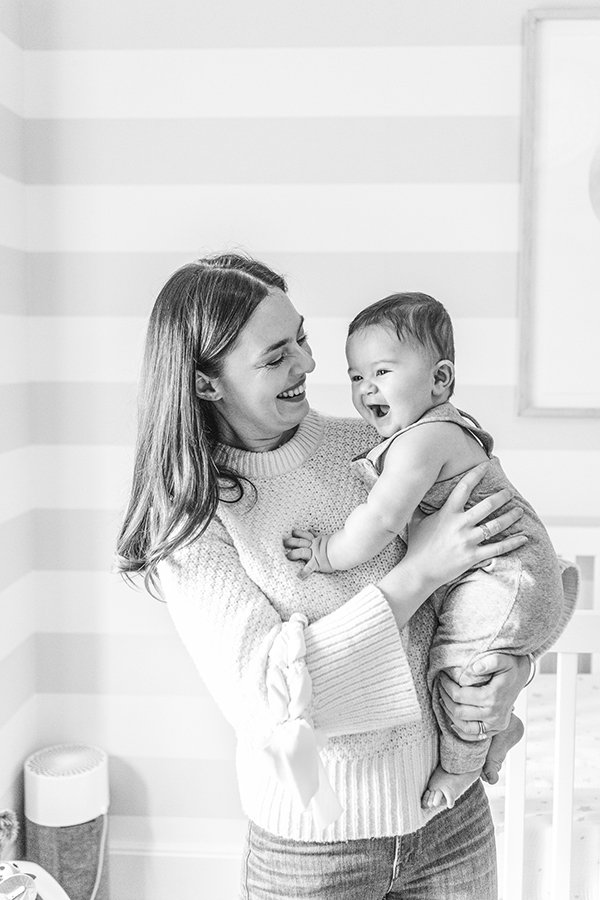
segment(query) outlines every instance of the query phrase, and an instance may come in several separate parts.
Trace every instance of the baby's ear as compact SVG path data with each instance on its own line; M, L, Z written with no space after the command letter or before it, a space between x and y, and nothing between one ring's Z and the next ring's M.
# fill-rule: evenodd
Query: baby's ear
M455 377L455 371L454 364L449 360L445 359L438 362L434 369L434 374L433 392L434 396L438 397L451 389L453 385Z
M201 399L211 401L215 401L221 398L218 379L214 378L212 379L205 375L200 370L196 370L195 377L195 385L196 395Z

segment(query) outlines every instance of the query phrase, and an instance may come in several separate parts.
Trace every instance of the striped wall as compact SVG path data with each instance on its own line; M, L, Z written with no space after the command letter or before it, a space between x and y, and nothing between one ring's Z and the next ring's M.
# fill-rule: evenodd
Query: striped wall
M33 566L33 545L32 496L27 467L28 446L27 375L26 367L27 335L25 280L25 206L23 93L24 89L24 52L21 45L21 25L18 3L3 3L0 19L0 407L3 416L0 437L0 544L2 548L0 571L0 766L0 809L7 807L21 810L22 796L21 771L23 758L34 748L36 737L36 714L35 627L32 595L29 589L30 572Z
M146 317L159 288L176 266L206 251L242 247L287 274L292 299L305 315L318 364L310 383L313 406L336 413L352 413L342 353L345 324L363 305L397 288L425 290L445 301L457 331L458 403L481 419L492 432L509 473L549 521L596 521L600 514L600 432L596 421L516 417L517 330L517 282L522 18L533 0L403 0L321 2L149 0L141 10L136 0L24 0L19 24L16 3L0 5L0 128L7 137L0 152L1 367L4 422L0 477L3 541L0 652L0 740L11 752L2 755L0 799L19 797L18 766L29 746L76 738L101 744L111 755L112 802L111 839L114 900L158 897L174 859L188 888L181 896L233 897L243 823L234 779L232 734L183 653L164 607L124 586L110 572L111 554L130 475L137 376Z

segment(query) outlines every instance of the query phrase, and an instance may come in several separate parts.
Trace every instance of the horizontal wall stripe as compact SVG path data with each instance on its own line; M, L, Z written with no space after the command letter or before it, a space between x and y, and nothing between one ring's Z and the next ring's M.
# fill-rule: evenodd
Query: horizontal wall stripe
M260 255L260 251L357 252L443 252L516 252L518 245L518 185L426 184L384 185L345 185L101 186L25 187L28 216L27 243L31 251L162 251L200 253L206 248L243 247Z
M600 430L594 420L571 418L562 420L558 426L556 419L516 415L516 389L511 386L498 387L492 386L463 385L459 381L453 401L456 405L475 416L495 439L495 450L501 457L504 450L529 450L533 448L576 451L582 449L600 451ZM310 385L308 396L313 408L339 416L356 416L357 412L352 405L349 388L341 385Z
M164 854L172 855L178 853L197 856L226 857L239 859L243 842L248 826L247 818L235 818L161 817L157 816L141 817L122 815L111 815L109 827L111 849L114 854L149 852L159 855ZM228 897L234 896L234 886Z
M129 496L134 459L133 448L109 446L38 445L29 447L27 453L31 483L31 494L38 509L50 508L111 510L125 508Z
M516 315L517 253L447 253L313 252L261 252L260 258L287 278L291 298L304 315L318 315L326 307L330 314L351 317L367 304L397 290L422 290L442 299L452 316L495 317ZM27 306L34 315L149 315L156 296L172 272L196 257L199 253L74 253L66 251L59 253L32 253L27 256Z
M531 0L505 0L501 3L482 4L479 0L428 0L425 12L421 0L378 0L376 8L367 0L355 0L346 6L341 16L338 3L306 0L301 5L289 4L282 6L278 0L253 0L252 4L237 0L215 4L207 17L205 8L194 0L171 0L167 16L163 2L144 2L144 15L140 16L137 0L122 0L117 7L95 0L51 0L29 0L25 8L23 41L26 48L51 50L156 48L173 47L317 46L456 45L467 44L496 45L521 43L522 17L531 4ZM561 7L578 6L581 0L563 0Z
M194 703L210 702L191 660L177 635L135 635L68 633L49 632L36 635L36 649L37 691L45 693L64 693L126 695L151 697L178 696L194 697Z
M26 183L65 184L349 183L437 183L513 183L518 181L519 125L518 117L480 117L449 118L325 118L138 120L30 120L25 123Z
M0 245L0 315L9 314L23 314L26 310L26 300L24 288L25 284L25 254L22 250L18 250L11 247Z
M82 382L137 383L140 370L147 319L139 317L40 317L28 318L30 377L34 382ZM457 317L453 320L458 361L457 377L463 384L479 384L504 385L516 383L517 371L516 361L517 321L511 318L467 318ZM349 317L305 317L310 343L318 366L309 379L310 384L348 384L348 378L344 349ZM493 366L489 365L489 341L503 350L495 356Z
M532 449L503 451L502 459L506 472L518 488L534 505L542 517L573 517L575 496L577 519L583 521L588 517L595 517L600 506L600 488L596 476L600 462L599 452L575 451L553 451ZM111 572L114 555L114 548L122 513L105 510L37 509L31 516L35 538L34 565L24 570L37 569ZM552 472L552 491L548 490L548 472ZM9 532L12 522L0 527Z
M174 770L180 761L221 760L234 761L234 734L211 699L158 696L135 697L123 695L93 694L79 694L72 691L67 693L51 694L45 692L39 695L38 715L40 734L47 743L74 740L79 740L102 746L111 756L133 756L139 759L160 757L168 761Z
M0 432L0 454L24 446L29 442L28 414L29 386L25 384L12 384L4 385L0 384L0 408L2 412L2 428Z
M26 118L157 118L289 116L517 116L520 112L520 47L463 46L419 47L302 48L134 50L123 51L29 51L24 56Z
M30 341L29 337L30 329L26 317L19 315L0 315L0 384L18 384L27 380L31 364L29 353Z
M557 451L545 450L506 450L502 455L503 466L508 476L533 505L541 517L572 516L575 502L578 517L597 516L600 505L600 482L596 475L600 466L600 453L596 451Z
M24 162L25 158L24 149L25 145L24 138L24 123L22 119L6 107L0 104L0 133L2 137L0 144L0 174L18 181L24 181L25 169Z
M33 567L33 517L30 512L8 522L0 523L0 545L3 549L2 562L0 569L0 590L5 589L28 573Z
M111 895L120 900L138 900L143 897L147 900L159 900L168 895L184 897L189 885L195 885L213 900L229 900L237 895L239 888L241 852L237 853L232 865L232 857L213 859L205 853L200 859L177 851L163 855L141 850L135 853L112 850L109 832L110 873Z
M35 639L32 635L0 660L0 729L24 705L35 692Z
M107 572L112 571L116 540L123 514L119 511L95 510L49 510L37 509L31 516L34 544L34 566L28 567L39 569L85 571L90 570Z
M135 442L137 412L136 405L137 387L135 383L103 383L39 382L27 385L31 443L37 444L97 444L130 446ZM0 404L3 390L10 391L10 387L0 388Z
M0 795L22 784L22 770L23 764L28 755L38 749L40 745L37 738L38 700L37 696L30 696L11 717L5 720L0 730L0 743L2 747L2 764L0 768ZM25 669L22 674L25 681L30 677Z
M17 449L0 454L0 496L2 500L0 506L0 523L3 523L28 512L35 503L35 487L36 481L35 460L31 452L33 448L27 447ZM40 472L40 482L44 479Z
M0 659L3 659L15 650L33 635L38 624L34 619L34 604L35 596L31 591L31 576L25 575L0 592L0 621L2 625L0 632Z
M243 816L237 786L237 782L233 760L177 760L175 765L173 759L131 759L112 756L110 760L111 794L111 814L231 818ZM147 786L152 786L151 795Z
M15 249L24 249L25 239L25 211L26 199L24 186L18 181L0 174L0 245Z
M24 54L20 47L4 33L0 33L0 103L16 114L22 116L24 107Z
M117 574L88 571L41 571L29 573L26 579L30 596L34 598L36 631L40 633L88 633L100 635L143 635L173 637L176 633L166 603L158 601L147 593L139 582L137 588L133 588Z
M10 39L12 43L22 48L24 45L24 37L22 23L24 9L21 0L4 0L0 5L0 34Z

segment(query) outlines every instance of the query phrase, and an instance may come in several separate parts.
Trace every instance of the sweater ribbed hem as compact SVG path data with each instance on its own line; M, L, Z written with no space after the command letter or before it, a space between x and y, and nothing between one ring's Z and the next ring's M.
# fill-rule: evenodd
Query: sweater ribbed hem
M343 808L342 816L322 831L315 826L310 810L303 811L296 806L269 769L264 759L253 750L238 746L237 767L242 805L245 814L258 825L273 834L297 841L327 842L401 835L413 832L424 826L432 817L432 812L421 810L420 799L438 759L436 734L423 734L418 741L395 751L369 758L324 760L327 776Z
M387 601L375 585L369 585L336 611L321 618L305 629L306 661L312 679L314 700L311 712L315 725L329 735L349 734L386 728L420 719L420 709L411 673L395 618Z

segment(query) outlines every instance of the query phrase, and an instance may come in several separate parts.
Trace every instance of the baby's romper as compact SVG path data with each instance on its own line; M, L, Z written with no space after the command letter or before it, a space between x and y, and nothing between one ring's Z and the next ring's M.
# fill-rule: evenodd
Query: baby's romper
M391 443L413 428L437 422L451 422L464 429L479 442L490 459L488 470L469 498L467 509L491 494L508 487L513 495L502 511L518 506L525 510L521 518L493 541L502 539L512 533L526 533L529 542L515 550L493 559L482 568L471 569L459 578L437 590L431 598L438 621L430 652L428 679L434 711L441 731L440 763L448 773L462 773L476 770L482 766L488 752L490 739L474 742L463 741L451 730L448 717L440 701L437 677L441 670L450 670L453 678L463 684L477 683L477 679L464 672L474 659L490 652L504 651L518 655L535 652L553 632L561 614L563 591L558 561L546 530L532 507L516 490L506 476L497 457L493 456L493 439L474 419L458 410L450 402L431 409L415 423L397 432L354 462L370 487L382 471L384 456ZM437 482L428 490L419 506L424 513L430 514L440 508L464 473Z

